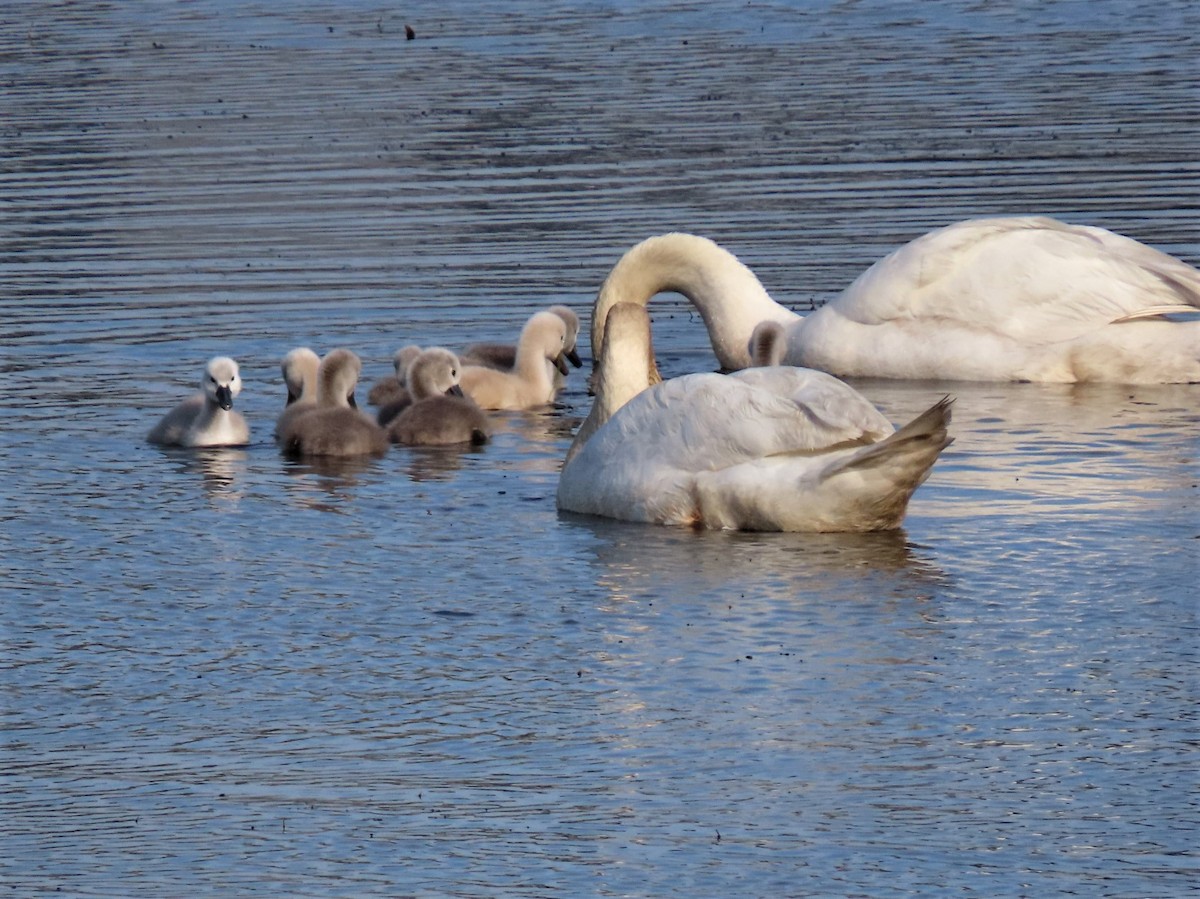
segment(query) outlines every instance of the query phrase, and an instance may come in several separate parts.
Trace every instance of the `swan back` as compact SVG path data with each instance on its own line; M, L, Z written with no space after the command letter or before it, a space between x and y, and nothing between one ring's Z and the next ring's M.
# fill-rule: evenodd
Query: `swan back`
M1175 313L1195 313L1200 307L1200 271L1151 247L1104 229L1063 223L1046 217L1014 217L963 221L921 236L873 264L835 299L788 331L788 361L851 376L997 381L1162 383L1200 381L1200 321L1164 318Z

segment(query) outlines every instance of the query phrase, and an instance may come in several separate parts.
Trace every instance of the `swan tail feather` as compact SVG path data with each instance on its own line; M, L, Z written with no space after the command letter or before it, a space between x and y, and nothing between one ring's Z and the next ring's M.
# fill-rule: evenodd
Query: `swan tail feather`
M944 449L954 441L948 434L953 398L945 397L902 428L879 442L854 452L827 474L830 484L839 483L856 498L850 505L856 507L858 519L864 523L863 530L879 530L899 527L906 513L908 502L915 490L927 479L934 464Z

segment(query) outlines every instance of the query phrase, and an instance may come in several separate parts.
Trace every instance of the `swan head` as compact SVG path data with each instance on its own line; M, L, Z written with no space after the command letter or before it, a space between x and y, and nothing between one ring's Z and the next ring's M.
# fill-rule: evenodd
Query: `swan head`
M339 348L331 351L322 359L318 371L318 403L323 406L344 407L357 408L354 392L361 370L361 361L356 354L346 348Z
M232 408L234 398L241 392L242 384L237 363L230 357L214 357L207 364L201 387L210 402L227 411Z
M439 347L434 347L422 351L407 369L407 386L415 401L442 395L464 396L459 383L461 365L456 355L447 349Z
M316 383L320 359L314 351L307 347L297 347L286 354L281 363L281 373L288 391L286 406L303 398L311 400Z
M563 305L554 305L549 307L548 311L560 317L566 326L566 337L564 347L564 354L569 362L576 368L581 368L583 364L577 350L577 341L580 328L580 322L576 313L568 307Z
M396 378L403 383L406 381L408 371L411 365L422 352L422 348L414 344L404 346L397 350L393 356L393 364Z
M563 375L567 374L568 370L564 360L567 337L567 325L561 317L549 310L533 314L523 327L520 339L520 347L527 347L539 357L551 361Z
M766 320L756 325L749 340L748 351L751 367L768 367L782 364L787 351L786 332L784 326L778 321Z

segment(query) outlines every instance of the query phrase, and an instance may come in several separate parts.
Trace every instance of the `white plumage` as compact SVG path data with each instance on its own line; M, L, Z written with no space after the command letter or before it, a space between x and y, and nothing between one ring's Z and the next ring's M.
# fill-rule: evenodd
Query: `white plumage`
M689 375L651 386L649 316L640 304L618 304L609 311L593 409L572 446L560 477L557 499L560 509L634 521L751 530L820 531L863 531L895 528L902 521L910 496L948 443L949 400L941 401L898 432L862 395L826 373L787 367L756 368L729 376L707 373Z
M1200 271L1164 253L1104 229L1064 224L1046 217L972 219L926 234L874 264L834 300L803 318L775 302L747 267L711 240L683 233L649 238L628 251L610 273L598 297L592 325L593 355L599 357L604 317L616 302L647 303L657 292L683 292L702 313L718 360L729 370L750 366L751 335L760 321L776 321L785 326L785 363L816 368L842 376L1006 381L1160 383L1200 381L1200 320L1173 320L1170 315L1200 312Z

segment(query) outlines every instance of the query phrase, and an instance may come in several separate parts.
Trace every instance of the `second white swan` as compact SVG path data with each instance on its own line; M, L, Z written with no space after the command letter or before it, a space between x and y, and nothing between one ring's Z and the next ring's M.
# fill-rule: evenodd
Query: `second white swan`
M785 327L785 362L845 376L1003 381L1159 383L1200 382L1200 270L1132 239L1099 228L1069 225L1046 217L974 219L925 234L874 264L836 298L804 317L775 302L753 273L732 254L706 238L678 233L649 238L629 250L610 272L597 298L592 323L593 360L600 356L605 316L617 302L647 303L657 292L683 293L701 313L720 364L730 370L748 367L752 331L761 321L777 321Z
M943 400L898 431L856 390L826 373L791 367L754 368L728 376L711 373L690 374L651 386L650 325L644 306L621 303L609 309L593 407L574 440L560 476L557 499L559 509L633 521L713 528L776 531L868 531L898 528L913 492L924 481L941 451L949 444L950 400Z

